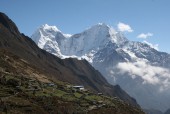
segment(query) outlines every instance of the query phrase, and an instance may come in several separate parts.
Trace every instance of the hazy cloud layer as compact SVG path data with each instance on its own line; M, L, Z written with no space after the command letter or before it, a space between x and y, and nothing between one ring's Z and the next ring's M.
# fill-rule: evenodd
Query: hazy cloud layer
M130 26L130 25L122 23L123 22L119 22L117 26L118 30L122 32L133 32L133 30Z
M146 33L142 33L137 36L137 38L147 39L148 38L153 36L153 33L148 33L150 32Z
M145 43L149 45L151 47L157 50L159 50L158 46L160 46L158 44L154 44L150 43L149 42L144 40L143 43Z
M128 62L123 62L118 64L117 67L120 71L122 74L126 74L128 73L133 79L137 77L137 76L141 78L143 80L143 84L145 84L160 85L160 89L161 91L168 88L170 85L170 70L168 70L168 69L156 66L153 66L148 63L145 61L139 61L135 62L132 62L134 63Z

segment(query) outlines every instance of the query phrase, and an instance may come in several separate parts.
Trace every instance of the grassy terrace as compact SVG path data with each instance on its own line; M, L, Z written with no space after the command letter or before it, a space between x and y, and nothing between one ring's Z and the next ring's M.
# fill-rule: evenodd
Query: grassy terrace
M81 91L73 89L70 84L58 81L59 82L53 82L45 83L41 82L34 78L29 78L25 76L18 76L7 73L1 73L0 82L0 111L2 114L9 113L17 114L26 113L40 113L44 114L49 113L56 113L60 114L67 113L65 114L82 113L92 113L92 112L96 113L100 113L100 109L101 110L105 110L108 109L113 110L117 110L123 108L134 111L134 109L131 109L127 108L129 104L124 103L116 98L113 98L102 95L97 95L88 91ZM137 112L140 110L136 110Z

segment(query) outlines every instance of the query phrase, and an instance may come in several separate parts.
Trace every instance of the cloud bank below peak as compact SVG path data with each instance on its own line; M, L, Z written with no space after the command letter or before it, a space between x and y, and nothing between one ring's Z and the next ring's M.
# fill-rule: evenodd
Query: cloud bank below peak
M139 77L144 81L141 83L145 84L147 84L158 85L159 87L159 91L163 91L169 89L170 89L170 70L162 67L154 66L150 65L147 61L143 60L139 60L141 61L131 62L124 62L118 63L117 68L118 68L120 73L125 74L130 74L128 75L132 77L131 78L135 79L135 78Z

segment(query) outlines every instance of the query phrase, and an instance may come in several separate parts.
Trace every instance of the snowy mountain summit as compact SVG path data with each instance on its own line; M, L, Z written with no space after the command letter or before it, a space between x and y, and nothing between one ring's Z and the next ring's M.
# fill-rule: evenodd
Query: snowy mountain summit
M147 44L138 42L129 41L121 32L117 31L113 28L103 23L98 24L93 26L80 33L72 35L62 33L58 28L54 26L50 26L46 24L37 29L31 37L37 44L41 48L63 59L70 57L74 57L80 59L85 59L93 65L96 69L100 71L111 84L119 84L123 89L127 91L127 93L136 99L138 103L143 107L141 108L150 109L158 109L164 111L170 108L170 55L166 53L160 52L151 47Z
M73 56L71 57L76 57L81 58L93 54L101 49L105 46L110 42L120 45L127 41L128 40L124 37L120 37L118 36L122 34L120 33L119 33L112 28L107 25L103 23L98 23L100 24L95 25L81 33L72 35L64 34L58 29L54 26L50 26L46 24L41 26L31 37L36 42L39 47L53 54L63 58Z

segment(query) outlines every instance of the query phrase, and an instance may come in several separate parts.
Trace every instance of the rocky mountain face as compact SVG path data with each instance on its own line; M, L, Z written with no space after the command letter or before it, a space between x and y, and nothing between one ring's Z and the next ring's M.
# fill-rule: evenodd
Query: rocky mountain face
M63 59L68 58L77 58L80 60L84 59L88 61L93 67L101 72L105 77L109 83L114 84L118 84L132 96L137 99L142 108L149 109L157 109L163 111L167 110L170 106L170 91L169 93L170 87L170 54L158 51L154 49L145 43L130 41L120 32L115 30L111 27L102 23L100 23L91 27L80 33L72 35L67 35L61 32L58 28L54 26L50 26L46 24L37 29L31 37L40 48L45 50Z
M108 83L104 77L96 70L85 60L79 60L70 58L66 59L61 59L39 48L32 40L32 39L19 32L16 26L5 14L1 13L0 14L0 48L2 63L0 67L0 70L8 74L17 75L22 75L31 77L35 78L40 81L45 82L47 80L60 81L69 83L73 85L82 85L87 89L95 93L101 92L105 95L111 96L113 97L117 97L126 102L136 107L140 107L139 106L136 101L136 100L131 97L124 91L118 85L114 86ZM45 44L46 49L50 49L50 45ZM51 28L54 29L58 32L58 30L54 27ZM65 37L67 36L68 38L68 35L60 35ZM50 37L53 35L49 35Z

